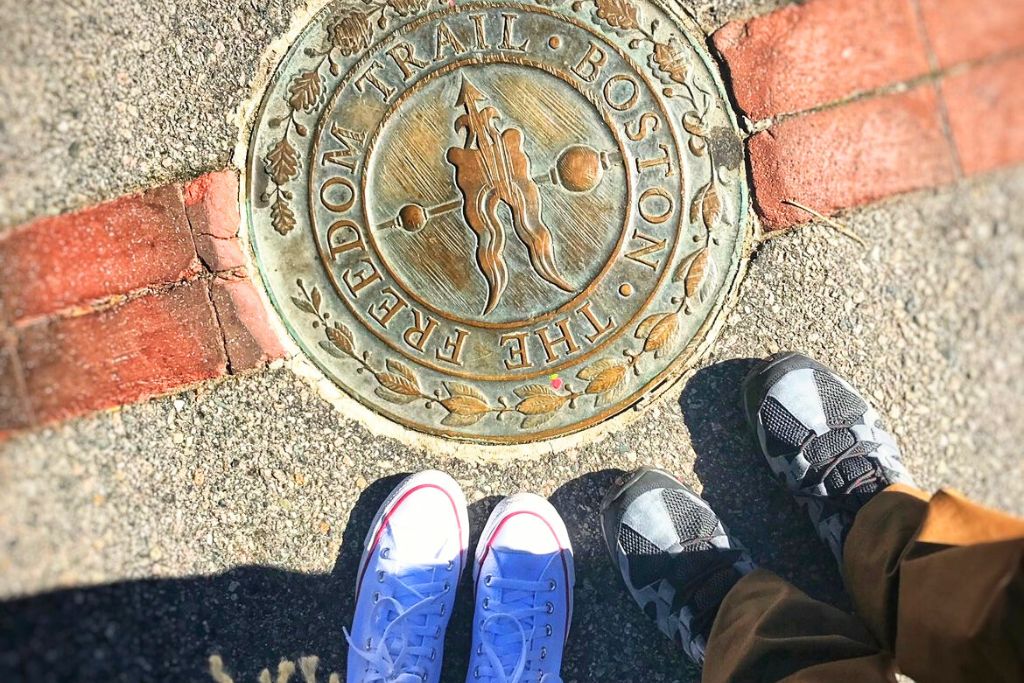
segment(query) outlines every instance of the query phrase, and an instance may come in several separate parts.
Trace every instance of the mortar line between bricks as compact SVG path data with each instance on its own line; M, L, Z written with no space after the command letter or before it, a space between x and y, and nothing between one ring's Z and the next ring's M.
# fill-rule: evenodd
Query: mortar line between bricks
M958 63L945 68L939 68L907 80L889 84L870 90L855 93L847 97L796 112L785 113L757 121L751 121L733 101L737 115L750 122L750 130L743 135L744 140L788 121L806 116L839 108L858 102L886 96L897 95L933 83L939 85L944 79L978 67L1017 57L1024 56L1024 47L1012 50L988 55L983 58ZM940 97L940 104L945 112L945 101Z
M946 74L941 67L939 60L933 46L928 30L920 0L910 0L915 16L918 32L923 44L933 78L940 123L949 151L955 177L957 181L961 180L964 176L963 166L953 134L949 112L942 86L943 79Z
M14 332L54 320L79 317L112 309L144 297L164 294L200 281L209 281L221 276L237 274L238 269L217 272L201 271L190 277L171 282L153 284L138 288L126 293L113 295L65 307L49 313L21 318L11 325Z
M15 390L25 412L26 423L25 428L34 428L38 423L35 407L29 395L23 367L18 350L18 337L15 328L4 329L4 342L12 365L16 385Z
M206 294L211 306L220 337L225 360L225 373L229 375L234 374L228 349L228 344L224 327L222 323L220 314L213 296L213 288L216 278L216 276L205 283Z
M777 126L788 121L810 115L830 111L863 101L901 94L935 82L940 75L929 72L920 76L870 90L855 93L845 98L823 104L801 111L782 114L758 121L753 123L749 137Z
M233 374L226 336L219 312L213 297L213 284L219 273L214 272L199 254L196 238L197 230L190 217L188 209L185 205L181 184L175 184L182 199L183 212L189 228L189 236L197 259L205 273L209 276L205 278L204 286L207 298L211 307L219 336L225 364L224 369L227 375Z

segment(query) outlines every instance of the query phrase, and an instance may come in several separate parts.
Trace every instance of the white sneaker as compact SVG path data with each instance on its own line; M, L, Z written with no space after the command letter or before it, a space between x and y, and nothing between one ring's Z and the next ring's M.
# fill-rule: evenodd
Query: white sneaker
M366 540L357 580L357 600L351 633L346 632L349 647L347 683L436 683L440 677L445 632L452 609L457 585L466 561L468 542L468 523L465 497L457 483L449 475L436 471L427 471L409 477L399 484L378 511Z
M547 500L532 494L518 494L501 502L490 516L477 547L474 574L476 601L473 630L473 645L467 678L467 683L558 683L564 646L572 616L574 575L572 550L564 523Z

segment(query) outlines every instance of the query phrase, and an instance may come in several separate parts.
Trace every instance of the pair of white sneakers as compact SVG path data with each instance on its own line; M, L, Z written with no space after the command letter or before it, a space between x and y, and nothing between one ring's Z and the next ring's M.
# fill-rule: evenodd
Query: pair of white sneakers
M357 599L352 628L349 633L347 683L434 683L440 679L445 634L459 580L467 561L469 530L465 496L456 482L443 472L429 471L410 476L399 484L378 511L367 537L357 579ZM471 654L466 683L559 683L562 655L572 616L574 575L572 550L565 525L551 504L539 496L523 493L504 499L491 514L477 547L473 571L476 601Z

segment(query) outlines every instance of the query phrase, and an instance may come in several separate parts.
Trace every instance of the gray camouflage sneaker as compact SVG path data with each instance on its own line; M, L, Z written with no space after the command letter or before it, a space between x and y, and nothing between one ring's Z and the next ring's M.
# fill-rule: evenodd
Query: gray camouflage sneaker
M743 393L746 414L771 469L807 510L819 534L841 563L843 543L859 509L877 493L893 483L914 484L904 467L898 447L884 427L878 414L856 390L832 371L810 358L793 352L771 356L746 378Z
M691 659L702 666L708 638L722 600L735 583L753 568L749 555L730 535L709 504L668 473L652 468L644 468L624 477L607 493L601 506L602 532L614 564L619 570L631 595L662 632L677 642Z

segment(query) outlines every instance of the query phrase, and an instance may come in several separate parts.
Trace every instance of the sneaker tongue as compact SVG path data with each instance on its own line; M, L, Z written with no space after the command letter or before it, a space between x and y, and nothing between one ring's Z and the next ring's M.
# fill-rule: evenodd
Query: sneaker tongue
M512 549L494 547L493 552L501 576L507 579L512 579L530 581L539 581L554 558L553 554L534 554Z

